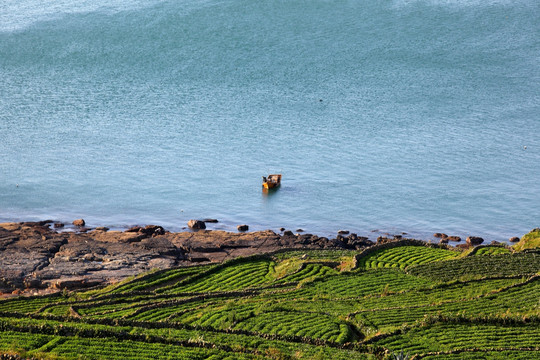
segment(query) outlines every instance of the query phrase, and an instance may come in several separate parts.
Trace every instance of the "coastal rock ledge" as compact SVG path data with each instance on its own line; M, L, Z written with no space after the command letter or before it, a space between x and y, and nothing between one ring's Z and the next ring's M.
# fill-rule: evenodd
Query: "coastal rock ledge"
M200 263L220 262L234 258L272 252L283 249L360 249L373 245L368 239L353 236L330 239L310 234L294 235L291 231L280 235L270 230L253 232L233 232L204 230L169 233L159 226L151 225L133 227L125 231L111 231L105 228L88 229L84 232L58 232L52 220L42 222L0 223L0 295L17 294L30 294L104 285L156 268L163 269Z

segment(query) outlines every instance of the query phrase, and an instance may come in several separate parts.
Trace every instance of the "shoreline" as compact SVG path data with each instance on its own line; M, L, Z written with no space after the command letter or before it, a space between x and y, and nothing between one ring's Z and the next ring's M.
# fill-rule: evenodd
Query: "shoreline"
M344 230L332 237L319 236L302 231L281 230L243 231L236 232L210 229L189 229L179 232L170 232L158 225L137 226L121 231L101 227L89 228L81 218L68 225L50 220L34 222L18 222L0 223L0 295L30 295L107 285L150 270L201 264L218 263L239 257L270 253L284 249L297 250L319 249L334 250L352 250L359 251L381 243L406 240L406 236L402 234L369 238ZM485 243L483 239L476 237L462 239L441 233L434 234L436 241L420 241L464 248ZM215 224L216 219L207 219L202 224Z
M233 217L228 218L220 216L215 223L207 223L207 229L218 231L236 232L238 224L249 224L249 231L260 231L271 230L277 233L283 228L295 232L301 232L314 234L318 236L331 238L336 236L340 230L346 230L374 241L379 237L393 237L395 234L428 242L440 240L432 235L436 233L445 233L451 236L458 236L464 239L470 236L478 236L484 238L488 242L495 241L511 245L510 239L517 236L521 237L535 225L525 226L521 230L511 229L498 229L494 227L487 226L481 229L460 228L456 226L440 226L426 227L385 224L372 226L362 224L358 225L350 224L344 224L334 220L326 221L327 225L321 226L310 221L301 221L297 224L269 224L251 219L247 221ZM191 231L187 225L189 218L185 217L174 220L168 219L159 219L152 217L137 219L128 217L122 220L91 216L82 216L87 220L87 227L91 229L105 227L115 231L124 231L136 226L151 224L160 226L171 232ZM23 222L40 222L46 219L55 223L62 223L66 226L58 231L79 231L72 224L73 220L82 214L66 214L50 217L46 214L10 217L5 214L0 219L0 223Z

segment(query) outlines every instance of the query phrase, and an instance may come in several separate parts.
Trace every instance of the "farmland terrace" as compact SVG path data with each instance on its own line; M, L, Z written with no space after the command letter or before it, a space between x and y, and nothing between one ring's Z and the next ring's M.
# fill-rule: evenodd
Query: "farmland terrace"
M521 244L515 248L503 246L484 246L468 249L449 248L410 240L391 241L360 249L328 248L309 249L295 241L297 249L271 251L263 241L264 254L231 257L227 260L194 264L188 261L191 252L183 250L180 258L171 247L170 257L177 256L176 261L161 269L157 267L109 285L74 291L67 288L51 294L28 296L14 296L0 301L0 358L75 359L419 359L540 359L540 250ZM57 254L79 234L56 234L44 232L45 242L61 239ZM94 251L102 241L87 233L87 249ZM161 240L160 236L118 243L138 246L148 239ZM12 234L31 226L19 224L20 230L5 230ZM115 233L118 238L129 235Z

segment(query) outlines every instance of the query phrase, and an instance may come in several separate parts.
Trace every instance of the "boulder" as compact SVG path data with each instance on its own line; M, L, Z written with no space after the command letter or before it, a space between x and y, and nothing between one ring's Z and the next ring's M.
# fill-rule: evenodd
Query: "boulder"
M304 232L304 230L300 228L295 231L299 233L301 232Z
M519 242L520 240L520 238L518 237L512 237L508 240L511 242Z
M241 224L243 225L238 225L237 228L238 231L244 232L249 230L249 226L245 224Z
M287 230L283 232L283 236L294 236L293 232L289 230Z
M467 244L474 246L482 244L484 241L484 239L480 237L470 236L466 239Z
M338 233L340 235L344 235L349 234L349 231L347 230L339 230Z
M448 237L448 235L443 233L435 233L433 236L437 238L442 238L444 239Z
M204 219L203 222L208 223L218 223L218 220L216 219L206 218L208 219Z
M205 221L197 220L191 219L193 220L189 220L188 225L191 229L199 230L200 229L206 229Z
M64 224L62 223L54 223L53 226L55 228L63 228L64 226Z
M96 228L95 229L95 230L100 231L106 232L110 230L108 227L98 227Z
M163 235L165 234L165 231L163 227L155 225L148 225L143 229L139 230L140 233L144 233L146 235L154 237L154 236Z
M448 236L447 239L448 241L459 242L461 241L461 238L458 236Z
M446 238L442 238L439 242L439 244L448 244L449 240Z
M82 227L85 226L85 220L83 219L76 219L78 220L74 220L72 224L76 226Z

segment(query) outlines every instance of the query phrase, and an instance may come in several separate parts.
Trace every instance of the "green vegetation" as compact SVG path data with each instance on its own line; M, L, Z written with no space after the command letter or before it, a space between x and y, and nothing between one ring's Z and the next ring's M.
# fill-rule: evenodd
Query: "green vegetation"
M374 360L405 359L540 359L540 254L533 250L515 252L503 247L480 247L469 253L430 246L411 245L394 247L386 245L361 254L353 251L295 251L238 259L219 264L153 271L102 289L60 295L5 299L0 301L0 353L47 359L368 359Z
M527 249L536 249L540 248L540 228L536 228L527 234L522 237L521 239L514 247L515 250L520 251Z

